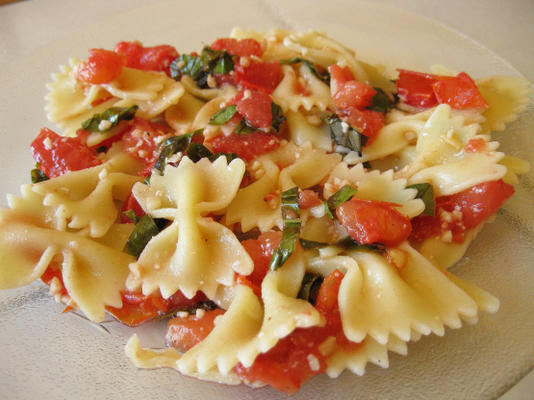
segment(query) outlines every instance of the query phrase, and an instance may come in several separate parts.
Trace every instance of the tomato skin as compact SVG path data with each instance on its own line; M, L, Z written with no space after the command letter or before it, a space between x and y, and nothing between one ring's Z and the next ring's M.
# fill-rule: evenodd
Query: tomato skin
M168 73L170 64L178 55L178 53L174 47L169 45L160 45L152 47L143 47L141 43L137 41L132 42L119 42L115 47L114 51L119 54L125 57L127 67L150 71L163 71Z
M253 60L251 58L249 65L245 66L236 63L234 78L236 83L243 89L250 89L263 91L269 94L272 93L281 81L281 68L278 61L270 62L264 62Z
M137 201L132 193L130 193L124 204L120 214L120 223L135 223L131 219L127 217L124 213L129 210L132 210L135 214L139 218L145 215L144 211Z
M429 108L437 105L438 103L437 99L434 93L433 86L437 81L437 76L435 75L400 69L399 72L399 77L396 82L397 92L402 101L412 106L416 107Z
M98 157L96 151L88 147L79 138L64 137L60 136L48 128L43 128L31 144L30 149L35 160L40 164L40 168L47 176L51 178L59 176L71 171L75 171L96 166L102 163Z
M261 57L263 53L260 43L254 39L245 39L223 38L218 38L210 47L214 50L224 50L233 55L242 56L253 56Z
M370 110L354 108L349 109L344 118L348 124L352 126L356 131L369 138L366 144L370 144L385 124L385 116L381 112Z
M354 80L354 76L348 67L341 67L336 64L331 64L328 68L331 78L330 84L332 93L337 93L343 87L345 83Z
M341 223L347 230L352 239L361 244L381 243L389 247L393 247L399 244L408 238L412 229L410 220L393 208L392 204L373 200L366 200L354 198L337 207L336 214Z
M215 152L234 153L246 161L250 161L256 157L274 150L279 147L280 143L279 139L273 135L260 132L252 132L254 133L238 135L234 134L227 136L221 135L207 141L206 144Z
M298 203L300 208L303 209L309 209L318 206L322 204L322 202L319 197L318 193L312 190L300 190L299 192Z
M280 241L282 236L281 232L270 231L263 233L256 239L248 239L242 242L241 243L254 262L254 269L252 273L246 277L247 279L256 285L261 286L261 283L269 270L269 266L272 256Z
M90 49L88 60L81 65L77 72L77 79L92 84L103 84L111 82L120 75L124 64L124 60L122 56L114 52L103 49Z
M371 105L373 96L378 92L373 87L365 83L352 80L351 81L345 82L337 92L336 91L333 97L333 101L335 106L340 109L345 109L353 107L367 107Z
M461 72L457 77L439 80L433 84L433 89L437 99L440 104L447 104L456 109L485 108L489 107L487 103L480 93L475 83L465 72Z
M457 243L462 243L464 239L465 230L471 229L477 226L499 209L514 192L514 187L500 180L483 183L472 187L453 195L447 196L441 196L436 199L436 216L419 216L412 219L413 231L410 237L410 241L420 242L428 238L435 237L439 237L442 233L450 230L452 234L452 240ZM459 218L443 220L441 212L453 213L458 212Z
M185 352L206 338L215 326L214 321L216 317L223 315L225 311L221 309L213 309L215 310L205 311L203 316L198 318L194 315L189 315L186 317L177 317L172 319L168 322L165 340L167 345L175 348L181 352Z
M266 129L270 128L272 121L272 111L271 107L272 101L269 95L264 92L254 90L250 90L250 93L245 97L242 92L233 99L237 100L235 104L238 112L243 116L250 125L257 128Z

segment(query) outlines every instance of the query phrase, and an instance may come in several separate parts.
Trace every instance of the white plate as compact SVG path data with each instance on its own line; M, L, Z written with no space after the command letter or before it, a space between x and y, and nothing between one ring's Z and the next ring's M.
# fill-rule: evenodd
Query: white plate
M477 43L430 20L392 8L347 0L338 3L303 0L288 2L280 0L264 3L227 1L211 2L200 10L197 2L166 2L127 12L39 50L0 75L0 132L2 136L0 179L3 183L1 205L5 205L3 193L17 192L19 183L28 181L33 163L27 145L46 122L43 110L44 85L60 63L65 63L69 56L85 57L89 47L112 47L117 41L139 39L146 44L171 43L181 52L196 50L218 37L227 35L233 25L260 30L276 27L301 30L311 28L325 32L357 51L362 59L395 67L426 69L436 63L467 72L476 77L494 74L516 75L517 71L502 59ZM294 399L398 398L423 399L496 398L534 365L534 289L534 246L532 198L533 177L531 172L523 180L514 197L499 215L495 223L487 225L468 253L469 260L454 268L457 274L488 290L500 298L502 305L497 315L482 315L478 325L447 332L444 338L428 337L409 345L409 357L390 356L390 369L383 370L371 365L363 378L345 372L337 381L320 376L306 384ZM256 390L200 382L168 370L147 371L135 369L124 356L123 345L133 330L115 324L107 325L112 333L102 333L88 323L69 314L61 315L62 307L55 304L41 283L28 287L0 293L0 377L1 397L12 399L161 399L245 398L250 399L274 399L287 397L269 388ZM532 161L534 116L531 110L504 133L496 135L506 152ZM162 342L159 331L144 327L141 337L153 343Z

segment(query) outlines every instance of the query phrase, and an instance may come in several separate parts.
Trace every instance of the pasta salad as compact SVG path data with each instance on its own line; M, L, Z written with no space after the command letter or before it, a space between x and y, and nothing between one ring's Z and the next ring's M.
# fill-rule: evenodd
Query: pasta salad
M387 368L389 351L405 355L408 343L428 334L444 335L445 329L476 321L480 311L495 313L500 306L497 298L446 270L460 260L483 226L512 195L520 175L528 170L528 162L503 154L490 134L516 119L529 101L530 84L522 78L494 76L475 80L465 72L435 66L430 73L399 69L396 77L387 76L385 68L360 61L354 52L322 33L275 30L264 34L235 28L229 38L219 38L199 51L185 55L169 45L145 47L139 42L119 42L113 50L91 49L86 60L72 59L52 76L46 99L47 117L60 129L43 128L30 146L37 165L31 172L31 184L22 184L20 196L8 195L8 209L0 210L0 289L23 286L41 278L57 301L99 323L109 314L129 327L167 318L164 350L144 348L134 333L126 343L126 355L139 368L171 367L188 376L229 384L268 385L292 395L315 374L336 377L345 369L362 376L368 362Z

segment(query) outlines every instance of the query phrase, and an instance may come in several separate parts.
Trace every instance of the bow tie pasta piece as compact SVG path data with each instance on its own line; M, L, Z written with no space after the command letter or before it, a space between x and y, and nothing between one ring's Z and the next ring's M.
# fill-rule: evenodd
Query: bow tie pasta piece
M154 188L150 187L155 198L158 191L164 191L164 195L171 199L174 206L173 223L151 239L141 254L138 261L130 266L131 272L128 279L128 288L133 291L141 286L144 294L150 294L159 289L164 298L168 298L179 290L189 298L193 297L198 290L202 291L210 298L214 298L219 285L233 285L234 271L247 276L253 269L252 261L232 231L206 215L213 213L218 213L225 209L235 196L245 170L244 162L240 159L235 159L228 165L225 157L220 157L212 163L205 158L194 164L189 158L184 157L178 167L167 166L162 177L153 177ZM170 218L172 208L166 208L164 214ZM157 215L157 209L147 208L153 215ZM151 201L146 198L142 203L147 204Z
M289 111L286 114L291 142L301 146L308 142L311 143L314 148L320 148L328 151L332 151L332 142L330 134L330 128L325 124L320 123L321 122L318 115L311 114L310 116L306 116L299 112ZM311 123L308 118L316 119L319 123Z
M0 216L0 257L1 263L0 288L5 288L21 286L39 278L49 266L57 263L61 268L64 285L71 299L90 320L98 323L105 319L105 306L122 307L122 303L120 291L125 289L125 283L128 272L128 265L134 258L118 249L114 249L75 234L41 228L18 220L10 215L5 209Z

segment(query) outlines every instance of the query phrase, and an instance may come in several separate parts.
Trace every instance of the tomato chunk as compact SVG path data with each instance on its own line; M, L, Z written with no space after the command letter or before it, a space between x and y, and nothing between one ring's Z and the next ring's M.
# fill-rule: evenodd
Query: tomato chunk
M269 269L270 261L275 250L277 248L282 236L282 232L269 231L264 233L263 233L256 239L249 239L242 242L241 243L252 259L254 263L254 271L246 278L253 283L260 286Z
M132 68L150 71L163 71L168 72L171 63L178 55L178 53L174 47L169 45L160 45L152 47L143 47L141 43L137 41L132 42L120 42L116 45L114 50L116 53L124 56L126 60L126 66Z
M368 138L367 144L370 144L385 124L385 116L381 112L370 110L354 108L350 108L347 112L344 118L349 125L350 125L357 131Z
M260 43L254 39L245 39L223 38L218 38L210 47L214 50L224 50L233 55L242 56L253 56L261 57L263 53Z
M343 86L346 83L354 80L354 76L348 67L341 67L336 64L331 64L328 68L331 78L330 84L332 93L337 93Z
M430 108L438 104L438 101L434 93L433 85L438 81L438 77L435 75L400 69L399 72L399 77L396 82L397 92L401 100L410 105L416 107Z
M206 338L215 326L214 321L216 317L223 315L225 311L221 309L213 309L215 310L205 311L201 317L197 317L196 315L189 315L185 317L178 317L171 319L168 323L165 338L167 345L175 348L181 352L185 352Z
M254 133L238 135L234 134L228 136L220 135L206 142L211 148L215 152L234 153L246 161L250 161L256 157L274 150L279 147L280 141L276 136L269 134L258 132L252 132Z
M264 92L254 90L250 90L245 97L242 92L232 100L235 102L237 110L246 120L250 125L257 128L268 129L272 123L272 111L271 107L272 101L269 95Z
M452 241L459 243L464 242L464 236L466 231L477 226L490 216L496 212L514 192L514 187L500 180L481 183L454 195L438 197L436 200L436 216L419 216L412 219L413 231L409 239L415 242L419 242L432 237L439 237L445 232L450 231L452 235Z
M134 222L123 213L128 212L126 211L132 210L135 214L139 218L146 214L137 201L132 193L130 193L123 206L120 216L120 223L132 223Z
M78 138L64 137L60 136L48 128L43 128L31 144L31 151L34 158L40 165L40 169L50 178L59 176L70 171L75 171L99 165L101 161L97 156L96 151L88 147Z
M461 72L457 77L453 78L439 80L433 84L433 89L437 99L440 104L447 104L456 109L487 108L488 104L482 96L473 80L465 72Z
M124 64L124 60L122 56L114 52L103 49L90 49L88 60L84 62L77 72L77 79L92 84L101 84L108 83L114 80L121 72Z
M319 197L318 193L312 190L300 190L299 193L298 203L300 208L303 209L307 209L312 208L318 206L322 204L322 202Z
M272 93L281 80L281 68L278 61L272 62L263 62L254 60L250 60L249 64L245 66L238 64L235 67L235 73L234 78L236 83L242 88L258 90L268 93Z
M394 209L392 204L373 200L366 200L354 198L337 207L336 212L337 217L347 230L352 239L361 244L379 243L393 247L399 244L409 237L412 228L409 219Z
M480 138L472 138L474 139L470 139L464 147L465 151L468 152L474 153L482 151L486 148L486 142L484 139Z

